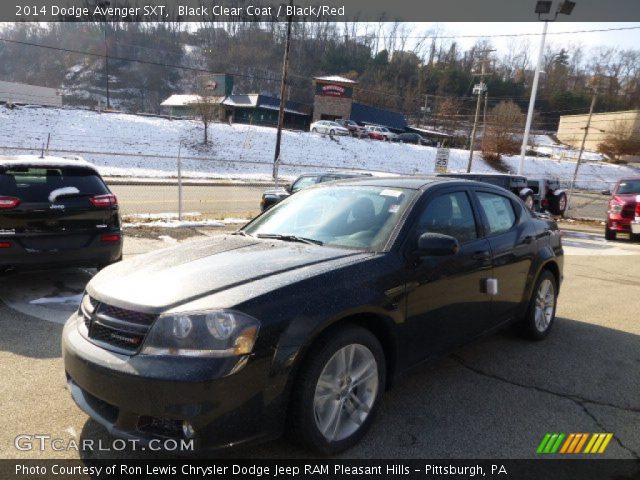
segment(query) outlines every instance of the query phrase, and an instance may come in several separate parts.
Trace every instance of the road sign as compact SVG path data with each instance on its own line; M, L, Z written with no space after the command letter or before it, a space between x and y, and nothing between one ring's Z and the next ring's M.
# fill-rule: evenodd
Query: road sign
M447 173L448 164L449 156L449 148L438 148L436 153L435 170L436 173Z

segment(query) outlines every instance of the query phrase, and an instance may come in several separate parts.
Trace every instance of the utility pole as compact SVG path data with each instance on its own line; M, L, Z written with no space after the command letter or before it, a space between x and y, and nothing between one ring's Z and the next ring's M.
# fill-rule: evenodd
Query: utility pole
M586 125L584 128L584 132L573 176L569 192L566 211L565 212L565 216L567 215L571 207L571 201L572 195L577 178L578 172L585 146L586 141L589 131L591 124L592 117L597 97L597 90L594 90L592 100Z
M110 110L110 102L109 79L109 53L108 46L107 29L108 21L107 23L106 12L103 16L104 43L105 47L105 74L106 96L106 108ZM106 0L98 2L98 6L102 8L104 12L110 5L110 1Z
M484 98L483 120L483 122L482 144L484 145L484 140L486 133L486 120L487 116L488 100L488 91L489 90L485 89Z
M471 172L476 134L478 119L480 111L482 98L483 94L486 90L486 85L484 82L484 78L487 74L486 69L487 54L494 50L490 49L481 51L483 58L480 60L481 64L480 83L474 86L473 93L478 95L475 114L473 127L470 139L469 154L467 173Z
M277 187L277 172L280 160L280 154L282 130L284 121L284 117L286 88L290 47L290 43L292 23L292 15L289 15L288 19L287 30L283 63L283 70L281 83L279 111L276 143L274 156L273 175L273 179ZM290 0L290 6L293 6L293 0Z

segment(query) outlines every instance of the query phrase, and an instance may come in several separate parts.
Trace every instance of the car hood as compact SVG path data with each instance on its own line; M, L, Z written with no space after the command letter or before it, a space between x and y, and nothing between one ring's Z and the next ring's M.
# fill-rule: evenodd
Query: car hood
M616 194L612 197L617 201L623 203L636 203L637 199L640 195L635 193L631 194Z
M127 309L150 313L158 313L211 294L239 286L267 280L273 284L273 288L298 280L303 277L326 271L371 255L365 252L273 240L258 240L240 236L228 235L168 248L117 263L98 273L87 286L87 292L99 301ZM312 267L306 269L303 276L300 271L306 267Z

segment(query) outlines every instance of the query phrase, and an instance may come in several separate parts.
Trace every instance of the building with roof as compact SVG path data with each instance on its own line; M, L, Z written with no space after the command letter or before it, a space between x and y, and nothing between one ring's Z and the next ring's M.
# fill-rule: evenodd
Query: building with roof
M313 80L314 89L313 122L321 120L350 119L352 106L353 90L357 82L344 77L332 75L333 76L315 77Z
M231 117L232 121L236 123L244 123L258 125L273 126L277 126L280 106L280 98L259 94L234 94L229 96L222 102L226 111L226 118ZM284 128L303 130L308 130L311 118L311 113L309 107L299 102L286 101L284 112Z
M0 103L13 104L24 104L48 106L52 106L57 107L62 106L62 97L56 89L52 88L44 87L13 82L0 81Z
M187 117L195 115L194 108L203 101L201 95L191 94L173 94L160 104L163 108L167 109L171 117ZM226 96L210 96L212 97L206 97L206 103L221 104L224 100Z
M616 136L620 138L636 138L640 137L640 110L632 110L628 111L624 111L601 113L594 113L591 120L591 124L585 142L585 149L594 151L598 149L598 145L604 141L608 136ZM580 148L584 134L589 115L587 114L579 114L577 115L565 115L561 116L558 128L557 137L559 141L575 148Z
M406 131L407 125L406 119L402 113L378 108L358 103L352 103L350 119L361 125L365 126L370 125L383 126L394 132L399 133Z

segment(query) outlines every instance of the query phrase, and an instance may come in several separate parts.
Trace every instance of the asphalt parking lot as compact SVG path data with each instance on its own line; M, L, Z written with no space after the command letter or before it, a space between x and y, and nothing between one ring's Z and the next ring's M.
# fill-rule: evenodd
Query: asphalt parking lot
M347 458L532 458L545 432L611 432L615 436L603 456L607 458L640 458L640 323L637 316L640 311L640 245L626 241L606 242L599 233L565 232L565 281L561 289L555 329L546 341L533 343L522 340L508 330L463 348L433 364L417 367L385 395L378 419L361 444L343 455ZM76 308L85 283L95 272L91 270L75 269L58 271L26 273L0 277L0 373L3 383L0 399L0 458L149 457L153 453L101 451L79 453L73 449L21 450L14 447L15 436L42 434L67 441L89 439L109 445L110 439L104 430L76 407L66 389L60 350L61 323ZM233 457L272 458L307 457L307 453L282 440L225 454ZM127 236L125 243L126 256L136 255L178 241L173 239Z

